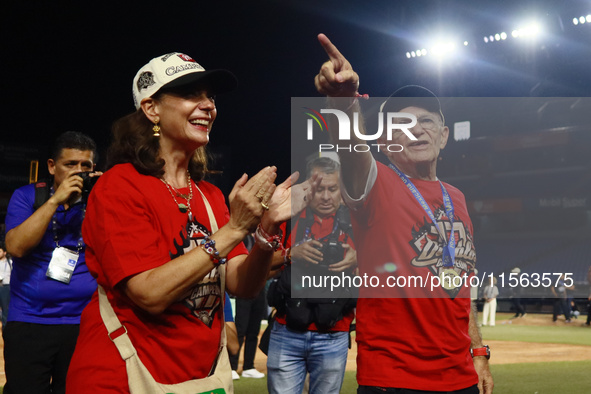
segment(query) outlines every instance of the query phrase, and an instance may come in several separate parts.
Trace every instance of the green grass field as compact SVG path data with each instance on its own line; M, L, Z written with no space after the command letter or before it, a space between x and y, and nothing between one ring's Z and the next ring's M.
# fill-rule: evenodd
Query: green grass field
M551 324L551 315L531 315L525 319L547 320L547 325L531 325L527 326L508 324L512 315L508 313L497 313L497 323L495 327L481 327L482 338L486 340L513 341L548 343L578 345L591 345L591 329L588 327L580 327L586 318L582 316L570 325L560 325L556 326Z
M491 365L491 370L495 383L494 394L591 394L591 361L570 361L568 362L547 362ZM515 341L577 345L585 345L590 347L587 351L591 352L591 327L581 327L581 318L577 324L569 325L544 325L540 326L509 324L502 324L503 321L508 321L510 314L497 314L497 325L493 327L482 327L483 340ZM261 379L240 379L235 382L235 394L252 394L267 393L266 378ZM346 372L341 394L355 394L357 385L354 371Z
M591 394L591 361L579 362L537 363L494 365L491 368L495 383L494 394ZM258 394L267 392L266 378L261 379L242 379L235 381L235 394ZM357 387L355 372L351 371L345 373L345 377L341 394L355 394Z
M591 361L581 361L579 362L558 362L497 365L491 367L495 384L494 394L586 394L591 393Z
M587 327L573 326L558 327L546 326L520 326L512 325L500 326L498 325L494 327L481 327L482 337L487 340L512 341L534 342L545 343L580 345L591 345L591 329Z

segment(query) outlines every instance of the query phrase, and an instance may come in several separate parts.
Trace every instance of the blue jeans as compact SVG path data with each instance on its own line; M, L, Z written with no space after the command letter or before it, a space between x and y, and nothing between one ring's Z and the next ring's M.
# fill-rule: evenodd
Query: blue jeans
M349 332L320 333L311 331L301 333L288 330L285 325L275 322L271 332L267 364L268 374L268 389L270 394L302 394L306 373L310 372L310 394L338 394L342 385L348 353Z

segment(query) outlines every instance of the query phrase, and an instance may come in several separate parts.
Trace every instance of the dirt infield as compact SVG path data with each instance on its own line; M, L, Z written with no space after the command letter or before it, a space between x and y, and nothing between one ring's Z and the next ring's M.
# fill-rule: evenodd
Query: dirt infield
M490 361L491 364L506 364L523 363L546 362L569 361L578 361L591 360L591 346L582 346L558 344L524 342L494 341L486 341L493 351Z
M487 343L494 351L494 356L490 359L491 364L507 364L537 362L572 361L578 361L591 360L591 346L584 346L561 344L542 343L507 341L487 341ZM498 322L502 325L505 324L529 326L566 326L568 323L561 319L555 322L552 322L550 315L533 315L529 314L524 318L505 320ZM583 319L573 320L569 325L583 326ZM591 328L583 327L583 329L588 329L590 338L591 338Z

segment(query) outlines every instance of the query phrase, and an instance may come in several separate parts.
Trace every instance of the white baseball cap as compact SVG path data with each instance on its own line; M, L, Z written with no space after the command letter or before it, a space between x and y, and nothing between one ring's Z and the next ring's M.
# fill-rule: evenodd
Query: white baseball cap
M237 85L236 77L229 71L221 69L210 70L206 70L192 58L184 53L174 52L157 57L153 59L139 70L133 80L133 98L136 109L139 109L142 100L152 96L163 87L174 87L181 86L197 82L204 82L212 90L210 93L215 94L227 92L235 89Z

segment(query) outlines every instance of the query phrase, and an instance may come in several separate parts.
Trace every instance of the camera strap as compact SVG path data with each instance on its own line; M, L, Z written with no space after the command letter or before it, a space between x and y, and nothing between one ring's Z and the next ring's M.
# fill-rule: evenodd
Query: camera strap
M322 238L318 239L318 241L323 242L326 240L334 242L337 242L342 232L352 239L352 235L349 230L351 227L348 209L344 206L340 206L335 214L333 228L330 234ZM312 237L311 232L311 228L314 223L314 214L308 209L306 209L305 216L298 220L298 226L296 234L296 246L307 241Z

